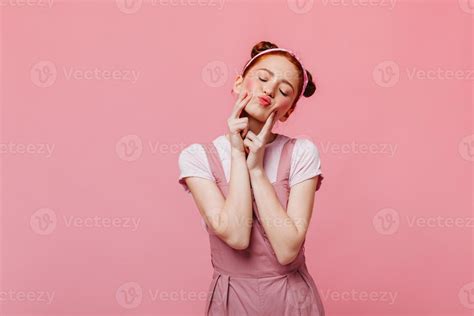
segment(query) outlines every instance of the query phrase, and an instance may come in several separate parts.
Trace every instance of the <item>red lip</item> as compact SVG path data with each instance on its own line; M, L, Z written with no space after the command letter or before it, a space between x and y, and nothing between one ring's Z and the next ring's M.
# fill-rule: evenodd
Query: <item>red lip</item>
M271 101L269 97L265 96L259 96L258 99L260 104L266 106L272 103L271 102Z

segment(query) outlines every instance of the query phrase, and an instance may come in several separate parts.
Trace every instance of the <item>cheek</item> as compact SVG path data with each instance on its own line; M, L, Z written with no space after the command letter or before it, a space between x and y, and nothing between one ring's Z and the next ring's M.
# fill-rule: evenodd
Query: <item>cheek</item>
M254 85L254 83L250 80L248 80L245 85L245 89L248 91L253 91Z
M291 106L291 102L286 99L284 100L280 100L277 104L275 109L277 110L277 114L278 116L282 115L281 116L285 114Z
M289 109L291 105L290 99L289 101L287 98L282 99L284 100L279 100L278 105L279 106L277 106L279 110L281 110L285 111Z

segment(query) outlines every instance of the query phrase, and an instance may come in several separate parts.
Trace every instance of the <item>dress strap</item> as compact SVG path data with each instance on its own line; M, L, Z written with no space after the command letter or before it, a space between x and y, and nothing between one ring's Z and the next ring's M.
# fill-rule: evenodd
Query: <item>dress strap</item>
M282 181L289 178L290 169L291 165L291 160L294 147L295 144L297 139L295 138L289 138L291 139L287 140L283 146L279 161L276 181Z
M201 144L205 150L211 171L211 172L216 180L216 184L224 183L225 185L226 181L224 170L216 147L213 143L214 142L206 142L208 143L203 143Z

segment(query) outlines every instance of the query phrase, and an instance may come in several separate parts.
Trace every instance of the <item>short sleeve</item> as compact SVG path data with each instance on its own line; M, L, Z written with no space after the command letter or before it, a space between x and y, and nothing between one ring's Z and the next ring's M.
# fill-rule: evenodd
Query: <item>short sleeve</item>
M194 176L216 181L210 170L210 168L206 153L203 146L197 143L190 145L182 150L179 155L178 162L180 173L178 180L178 182L188 194L191 192L189 188L184 180L187 177Z
M290 172L289 179L289 185L290 187L303 181L309 179L322 173L321 168L321 162L318 148L312 141L306 138L298 138L295 143L292 155Z

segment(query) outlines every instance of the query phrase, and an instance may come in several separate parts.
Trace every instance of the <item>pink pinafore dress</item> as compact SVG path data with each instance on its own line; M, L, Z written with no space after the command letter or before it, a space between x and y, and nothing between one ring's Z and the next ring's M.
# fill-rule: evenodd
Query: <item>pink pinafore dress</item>
M218 237L206 226L209 235L211 252L211 262L214 269L205 307L205 315L234 316L254 315L269 316L311 315L324 316L325 311L315 283L308 271L305 261L304 250L304 242L296 259L288 265L280 265L261 223L255 199L253 199L253 220L249 248L242 250L237 250L230 247ZM272 184L281 203L286 208L290 189L288 183L292 151L296 140L290 137L284 144L279 163L276 182ZM227 198L229 185L226 180L222 164L215 145L211 142L202 144L206 152L211 170L223 195Z

